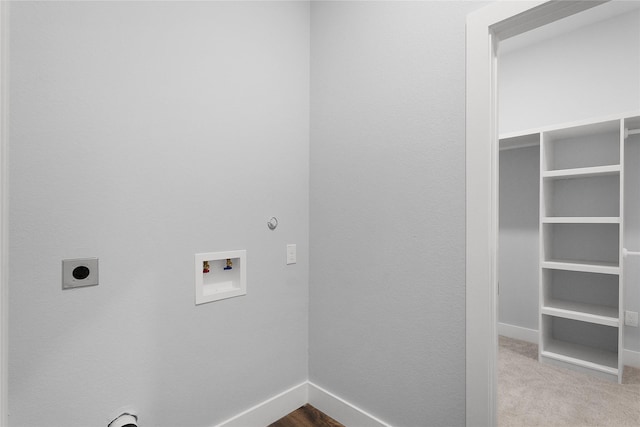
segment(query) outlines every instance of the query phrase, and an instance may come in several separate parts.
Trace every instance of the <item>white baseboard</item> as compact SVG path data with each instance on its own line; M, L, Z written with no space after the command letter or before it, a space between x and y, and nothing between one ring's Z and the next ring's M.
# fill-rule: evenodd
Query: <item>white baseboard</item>
M310 382L308 384L309 403L313 406L337 421L347 426L387 427L391 426L380 420L330 392Z
M498 334L506 337L516 339L534 344L538 344L539 338L539 334L537 330L526 328L504 323L498 323Z
M640 369L640 352L625 349L623 353L623 364L627 366L629 366Z
M304 382L285 391L215 426L217 427L265 427L304 405L308 402L308 382Z
M537 330L525 328L504 323L498 323L498 331L499 335L532 343L538 344L539 335ZM622 358L624 365L634 367L640 369L640 352L624 349Z
M387 427L391 426L326 390L312 383L306 381L283 392L215 426L216 427L265 427L308 403L339 422L347 426Z
M257 405L219 424L215 427L262 427L267 426L302 406L308 403L339 422L347 426L390 427L390 425L336 395L309 381L306 381L272 397ZM499 334L507 337L538 344L538 331L506 324L498 323ZM640 368L640 353L625 349L623 355L623 361L625 365Z

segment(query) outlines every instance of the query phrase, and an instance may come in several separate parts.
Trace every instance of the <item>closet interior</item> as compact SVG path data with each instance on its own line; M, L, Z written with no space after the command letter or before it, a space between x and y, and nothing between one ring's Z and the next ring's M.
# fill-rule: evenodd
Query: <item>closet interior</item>
M640 163L640 113L629 114L546 127L539 129L500 135L500 155L517 156L519 151L538 150L538 221L537 310L539 361L589 373L621 383L623 365L625 314L625 263L632 262L635 269L640 248L624 244L637 245L638 226L626 227L625 222L639 217L640 184L637 180ZM628 170L633 181L624 180ZM505 203L519 203L501 200L501 213ZM524 204L511 209L525 209ZM626 151L633 152L627 159ZM625 209L625 201L631 202Z

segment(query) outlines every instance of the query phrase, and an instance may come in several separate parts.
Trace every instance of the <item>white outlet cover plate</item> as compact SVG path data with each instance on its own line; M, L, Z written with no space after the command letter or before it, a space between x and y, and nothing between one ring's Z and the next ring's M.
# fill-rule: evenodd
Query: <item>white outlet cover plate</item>
M638 312L626 311L625 312L625 325L627 326L638 327Z
M67 289L99 285L98 264L98 258L83 258L81 259L68 259L62 260L62 288ZM88 275L84 278L81 279L74 277L73 271L79 267L86 267L89 271Z

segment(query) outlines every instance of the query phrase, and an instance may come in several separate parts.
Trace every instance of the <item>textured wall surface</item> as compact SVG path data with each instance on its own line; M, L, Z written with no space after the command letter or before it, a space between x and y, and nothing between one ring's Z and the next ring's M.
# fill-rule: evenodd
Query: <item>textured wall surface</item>
M11 426L105 426L112 412L127 405L136 408L145 426L211 426L307 379L308 255L309 3L300 2L44 2L11 4L11 50L10 219L11 223L9 412ZM248 292L247 296L194 306L194 253L246 248L248 263ZM61 259L90 256L100 257L100 286L75 290L61 291ZM298 264L285 266L285 244L297 243ZM267 230L266 221L276 215L281 223L276 231Z
M465 288L464 283L465 209L465 15L482 4L467 2L321 2L312 4L311 163L310 380L396 426L452 426L465 424Z

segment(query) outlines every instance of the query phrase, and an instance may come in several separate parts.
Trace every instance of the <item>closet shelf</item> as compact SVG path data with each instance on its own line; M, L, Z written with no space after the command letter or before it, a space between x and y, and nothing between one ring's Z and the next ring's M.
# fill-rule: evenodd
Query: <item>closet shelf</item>
M541 262L541 268L561 270L608 274L620 274L620 268L618 263L610 262L594 262L588 261L560 260L554 259Z
M542 223L546 223L569 224L599 224L604 223L619 224L621 221L620 217L557 217L550 216L542 218Z
M553 299L549 301L541 309L542 314L548 315L597 324L614 327L619 327L619 312L618 308L601 305L583 303L572 301Z
M546 343L540 355L553 359L577 365L613 375L618 375L618 356L616 352L609 351L588 346L566 342L554 339L550 339Z
M544 179L559 179L582 178L598 176L616 175L620 173L621 169L621 165L618 164L612 165L590 167L545 171L541 172Z
M500 138L499 143L499 149L501 150L515 149L528 147L535 146L539 146L540 140L540 134L538 133L528 134L518 134L514 136L504 136Z

